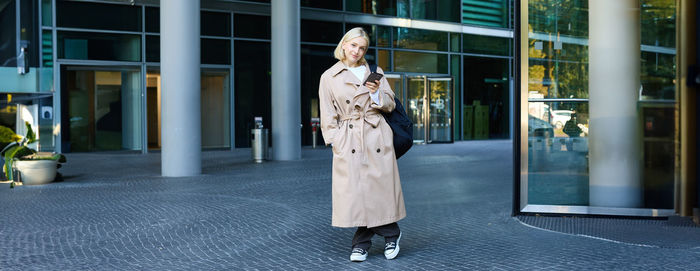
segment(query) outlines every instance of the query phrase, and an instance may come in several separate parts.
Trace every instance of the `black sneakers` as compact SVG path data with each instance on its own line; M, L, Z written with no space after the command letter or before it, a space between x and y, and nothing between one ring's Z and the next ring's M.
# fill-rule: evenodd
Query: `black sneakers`
M350 258L351 261L356 262L361 262L366 260L368 253L365 249L359 248L354 248L351 253Z
M395 258L398 255L400 247L399 248L399 243L401 236L401 232L399 236L396 241L397 242L389 242L385 244L385 248L384 253L385 257L390 260Z

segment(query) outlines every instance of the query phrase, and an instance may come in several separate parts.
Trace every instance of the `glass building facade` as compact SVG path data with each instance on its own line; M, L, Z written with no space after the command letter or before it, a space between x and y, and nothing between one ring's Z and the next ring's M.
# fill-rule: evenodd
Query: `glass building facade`
M18 104L50 112L50 118L34 118L42 140L40 150L70 152L132 150L145 152L160 148L161 95L160 54L160 9L157 1L0 0L1 27L0 38L0 93L5 96L0 109L6 116L1 124L14 129L17 125L16 114ZM300 29L302 145L312 145L311 119L318 116L318 80L323 71L335 63L332 52L346 30L362 26L372 37L366 59L381 66L415 122L416 143L431 143L478 139L506 139L511 137L512 87L512 3L508 0L473 1L469 0L347 0L324 1L302 0ZM226 148L249 147L254 117L261 116L265 127L271 127L270 1L201 1L201 67L202 148ZM23 49L28 73L18 74L18 52Z
M607 55L608 59L600 60L611 46L600 49L603 42L597 37L615 31L592 22L613 16L606 11L614 12L614 5L589 7L593 1L583 0L521 0L521 40L518 46L522 56L520 66L520 143L518 147L520 163L516 167L520 173L516 181L518 199L516 211L543 213L609 214L655 216L673 213L675 187L679 172L679 95L676 89L676 0L650 0L628 1L633 8L626 9L639 16L613 18L606 22L608 26L629 23L631 30L616 38L615 44L628 44L628 49L638 53L628 58ZM619 79L611 79L600 76L602 65L612 65L624 61L627 68ZM631 88L608 88L628 79L634 82ZM600 200L601 195L614 195L621 201ZM627 181L616 180L616 176L626 176ZM610 104L599 97L616 101Z

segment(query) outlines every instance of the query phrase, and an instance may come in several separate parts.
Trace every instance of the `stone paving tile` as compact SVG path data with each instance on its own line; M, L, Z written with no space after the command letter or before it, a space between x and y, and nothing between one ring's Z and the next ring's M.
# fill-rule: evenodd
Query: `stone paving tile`
M511 146L510 141L471 141L452 144L418 145L399 161L408 217L398 223L404 233L399 257L391 262L382 256L383 240L376 236L367 262L353 263L348 260L353 229L339 229L330 227L330 194L331 152L327 149L304 149L302 161L255 163L249 162L249 150L203 152L203 176L181 178L160 178L160 155L156 153L145 155L124 153L68 154L69 163L62 169L66 181L40 186L24 186L13 189L0 187L0 270L368 270L570 270L624 269L629 270L700 270L700 244L678 246L672 238L652 240L664 246L647 246L599 239L573 234L562 229L558 232L526 226L511 215L512 181ZM617 232L624 232L630 224L612 222L605 226ZM700 236L700 230L693 228L683 233L692 239ZM635 237L644 242L644 235Z

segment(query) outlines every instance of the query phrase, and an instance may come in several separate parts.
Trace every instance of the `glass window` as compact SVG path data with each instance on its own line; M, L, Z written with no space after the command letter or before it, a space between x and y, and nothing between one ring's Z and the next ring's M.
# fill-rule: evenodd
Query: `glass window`
M675 100L676 98L675 83L674 82L676 77L675 72L676 70L675 55L646 52L642 52L641 71L641 77L642 89L640 98L643 100Z
M399 72L431 73L435 73L448 74L448 56L444 54L426 53L416 52L394 51L394 71Z
M27 48L27 54L25 57L25 62L31 67L39 67L39 57L38 57L40 49L39 42L40 30L38 26L38 15L37 13L39 9L36 5L40 4L36 1L23 1L20 5L20 46Z
M231 54L230 40L220 39L206 39L202 38L201 41L201 64L230 64Z
M435 31L417 29L403 28L395 28L394 35L394 47L398 48L415 49L428 50L443 51L447 51L448 47L448 33Z
M464 56L463 72L464 80L463 113L464 139L504 139L509 138L509 103L510 99L509 90L509 59Z
M137 70L128 70L114 71L68 67L62 66L61 75L61 95L63 102L61 117L62 127L62 148L64 152L76 152L122 150L136 150L141 149L142 136L141 121L141 73Z
M453 95L454 97L455 105L453 109L454 122L453 136L454 140L461 140L462 138L461 133L462 117L461 115L462 109L460 105L461 97L461 86L460 82L461 72L461 55L454 54L450 56L450 75L452 76L454 87ZM505 115L508 116L508 114Z
M343 31L343 27L342 23L330 22L325 21L305 20L301 20L301 42L315 42L324 43L337 44L344 35Z
M216 36L231 37L231 26L230 17L229 13L203 11L201 11L201 20L200 31L202 36Z
M508 38L492 37L479 35L463 34L463 52L467 53L480 54L486 54L495 55L508 56L512 55L512 48L511 50L512 39Z
M377 62L378 66L382 68L385 71L392 71L391 65L391 52L388 50L377 50L378 53L377 58Z
M146 7L145 10L145 16L146 14L145 21L146 25L145 26L146 32L155 33L159 33L160 31L160 19L159 8L157 7Z
M466 0L462 0L462 7L461 22L465 24L469 24L493 27L507 28L509 19L509 9L508 5L509 1L505 0L492 0L488 1Z
M230 147L230 118L229 99L230 95L229 86L229 77L228 72L222 71L214 71L204 70L201 75L201 122L202 148L225 148Z
M411 19L422 19L455 22L460 22L461 0L410 0Z
M301 115L304 125L302 128L302 145L312 145L312 127L308 124L313 117L319 118L318 99L318 90L321 74L336 63L337 61L333 56L334 46L324 46L302 45L301 51ZM323 137L319 133L317 144L323 145Z
M242 14L234 14L234 33L235 37L249 38L262 39L270 39L271 35L271 20L269 16L262 16Z
M69 1L57 1L57 27L81 28L128 31L141 31L141 6L81 2Z
M669 47L675 47L675 33L676 11L676 1L672 0L641 0L642 5L641 6L641 34L642 44Z
M250 130L254 124L254 117L259 116L263 117L263 123L264 127L271 128L271 75L271 54L269 42L236 41L234 45L235 49L234 81L235 85L235 146L237 147L250 147Z
M52 1L50 0L42 0L41 4L42 22L42 26L52 26L53 22L52 21Z
M141 61L141 35L98 33L59 31L58 34L58 57L65 59L102 60L133 61Z
M300 6L304 7L308 7L326 9L338 10L342 10L342 0L301 0Z
M367 13L377 15L383 15L396 16L397 13L396 8L396 0L346 0L345 4L347 11Z
M453 52L460 52L461 44L461 34L457 33L450 33L450 51Z
M15 1L5 1L6 5L0 6L0 66L9 67L17 67L16 57L17 51L16 42L17 44L16 35L16 12Z
M149 62L160 62L160 37L156 35L146 35L146 46L145 50L146 56L146 61Z
M599 12L617 12L620 16L591 17L590 20L603 20L608 26L618 21L625 25L627 10L637 8L610 4L590 7L587 1L547 0L531 0L528 5L529 21L524 27L529 27L529 39L526 44L528 64L527 71L527 89L522 92L529 105L519 114L528 114L527 131L521 131L527 138L527 153L521 153L521 159L527 163L527 185L520 185L526 195L524 205L537 205L538 212L562 212L560 206L588 206L597 208L579 209L590 214L599 212L597 207L610 207L606 212L631 212L627 208L673 209L674 182L677 162L676 144L677 123L675 83L676 71L675 55L644 50L639 57L627 56L588 38L590 30L602 33L615 30L592 24L589 29L589 16L598 16ZM640 45L675 47L675 0L641 0L641 22L637 22L641 35L641 44L635 44L634 36L617 35L614 42L632 50ZM619 68L621 62L627 67L640 66L639 74L633 69ZM465 70L465 85L470 81ZM589 57L599 61L590 63ZM595 45L598 50L588 50Z

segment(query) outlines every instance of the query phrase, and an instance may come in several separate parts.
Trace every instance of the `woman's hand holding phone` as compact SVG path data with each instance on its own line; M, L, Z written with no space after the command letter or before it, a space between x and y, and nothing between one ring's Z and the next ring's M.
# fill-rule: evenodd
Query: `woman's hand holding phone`
M375 93L378 89L379 85L379 81L383 76L384 75L374 72L376 73L371 73L363 84L370 89L371 93Z

